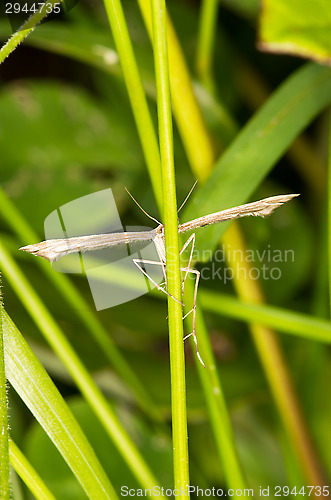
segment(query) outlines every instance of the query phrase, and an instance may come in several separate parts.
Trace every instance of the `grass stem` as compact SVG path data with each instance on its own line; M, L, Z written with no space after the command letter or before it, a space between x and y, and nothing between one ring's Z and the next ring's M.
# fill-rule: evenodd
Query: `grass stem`
M158 116L160 150L162 170L166 254L167 268L167 290L177 301L169 296L168 300L169 334L171 383L172 419L173 441L174 475L175 488L186 490L189 484L186 401L185 372L185 365L183 341L183 329L181 299L180 269L176 193L173 147L173 137L171 104L168 59L166 21L166 9L164 0L152 0L153 42L156 79Z

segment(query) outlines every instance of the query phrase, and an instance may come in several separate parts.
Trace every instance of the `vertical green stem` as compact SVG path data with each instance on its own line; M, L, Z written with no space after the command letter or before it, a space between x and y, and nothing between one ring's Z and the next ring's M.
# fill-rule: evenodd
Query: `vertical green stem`
M2 301L1 288L0 291L0 496L1 500L10 500L9 467L9 446L8 427L7 404L6 383L6 379L4 359L3 329L2 326L2 310L3 306Z
M322 469L305 421L287 365L275 332L254 321L250 325L251 333L280 415L294 450L299 460L308 483L315 486L321 486L325 484ZM228 260L228 265L236 272L237 266L245 267L249 277L250 263L239 259L233 250L240 248L245 252L245 245L237 224L231 224L222 240L231 256ZM249 280L235 279L234 285L241 300L253 303L263 303L263 294L257 280Z
M183 329L182 316L179 251L177 212L173 147L172 121L168 59L166 29L166 9L164 0L151 0L152 6L153 35L154 39L154 53L156 80L159 132L162 172L165 230L167 273L167 290L172 297L168 296L169 330L172 408L173 447L174 451L174 473L175 487L180 491L187 488L189 481L187 435L186 395L185 384L185 369L183 339Z

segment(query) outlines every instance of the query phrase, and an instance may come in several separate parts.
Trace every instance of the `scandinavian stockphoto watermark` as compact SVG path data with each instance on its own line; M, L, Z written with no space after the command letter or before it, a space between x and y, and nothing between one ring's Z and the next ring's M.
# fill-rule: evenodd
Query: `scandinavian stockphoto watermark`
M269 244L262 249L233 249L228 245L223 244L213 252L209 250L200 252L196 250L192 253L192 258L193 262L204 262L205 264L199 266L200 276L202 280L217 280L226 284L234 279L251 280L277 281L281 279L283 275L284 264L290 264L295 262L295 253L293 249L275 248Z
M154 229L143 227L123 228L111 189L106 189L75 200L62 206L47 217L44 224L46 241L21 248L25 251L44 258L52 262L54 269L61 272L81 273L86 274L97 311L129 301L146 293L154 287L168 295L166 283L166 261L164 227L159 221L150 216L159 225ZM294 250L280 251L269 246L262 251L232 251L224 246L209 254L209 259L213 255L212 266L201 267L200 271L192 267L192 262L206 260L206 254L200 256L195 249L195 233L192 233L183 245L180 253L189 252L186 266L181 268L183 285L189 276L195 280L193 304L193 337L195 341L195 312L197 291L200 276L204 279L218 279L227 282L236 277L246 279L279 279L282 271L273 264L279 262L294 262ZM179 234L224 221L249 216L269 216L276 208L298 195L282 195L268 198L203 216L179 225L178 230ZM258 262L260 266L251 266L247 272L247 267L239 264L246 262ZM231 259L235 259L235 266L229 267L224 266L225 261L231 264Z

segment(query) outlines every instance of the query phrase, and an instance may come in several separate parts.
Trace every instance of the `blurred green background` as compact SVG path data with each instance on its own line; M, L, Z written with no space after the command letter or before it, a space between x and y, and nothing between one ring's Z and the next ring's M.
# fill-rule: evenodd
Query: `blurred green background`
M124 226L153 225L132 202L123 187L128 189L149 214L160 219L115 48L102 3L82 1L58 19L43 23L1 65L0 112L1 189L38 235L37 241L22 241L3 212L0 219L1 240L41 298L115 409L120 419L162 484L170 487L172 482L171 407L166 301L154 293L104 311L95 312L86 278L77 274L69 276L128 363L164 418L161 430L151 416L139 407L134 396L85 327L75 309L45 276L32 256L18 251L19 247L44 239L43 222L49 213L69 201L111 187ZM283 193L301 193L299 197L264 221L253 218L239 222L249 249L261 252L266 249L293 250L294 260L272 264L281 269L281 279L260 281L267 303L280 308L327 320L329 316L327 259L327 164L329 113L324 111L314 120L249 197L248 201ZM218 16L212 66L213 86L200 81L195 62L201 8L200 1L177 0L166 2L190 69L198 100L211 135L217 158L221 155L240 130L282 82L306 62L293 56L261 53L256 48L259 7L256 1L222 2ZM303 485L305 480L296 456L285 434L246 322L225 313L208 312L207 304L205 318L232 422L243 470L250 486ZM331 476L331 446L330 349L327 343L315 342L313 327L309 338L280 334L280 341L318 458L321 475L326 478ZM76 416L118 492L122 484L139 486L120 456L20 301L3 271L2 291L5 308L44 366ZM87 497L57 451L15 392L11 388L8 393L11 435L57 497L76 499ZM195 354L188 341L185 345L191 483L203 487L225 487L225 479L217 451L195 362ZM125 0L123 4L135 53L154 122L157 127L152 49L137 5L134 0ZM182 202L195 180L177 126L174 122L175 165L178 201ZM232 283L201 279L201 297L205 289L237 297ZM0 34L4 42L10 34L9 20L2 16ZM213 260L196 266L204 269L227 265ZM16 485L23 498L31 498L23 487ZM257 268L267 262L253 263Z

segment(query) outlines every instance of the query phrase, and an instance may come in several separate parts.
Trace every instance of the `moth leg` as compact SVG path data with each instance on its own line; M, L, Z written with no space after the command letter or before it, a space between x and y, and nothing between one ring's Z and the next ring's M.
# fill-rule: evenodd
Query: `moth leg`
M185 273L184 277L182 281L182 295L184 292L184 287L187 276L191 269L191 265L193 254L195 243L195 233L193 233L188 239L185 243L180 251L179 255L181 255L191 242L192 244L190 254L188 262L187 268L185 268Z
M192 325L193 329L192 332L184 337L184 342L188 337L192 336L195 344L196 353L199 361L205 368L205 365L202 359L198 349L198 344L196 334L196 305L198 286L200 278L200 273L199 271L195 269L183 268L182 271L186 271L196 275L195 281L194 294L193 303L193 307L189 312L184 315L183 319L185 319L188 315L192 313L193 316L192 321Z
M169 296L178 303L182 306L183 306L183 304L170 294L166 289L162 287L153 280L143 268L140 264L148 264L161 266L165 270L166 265L162 262L140 259L133 259L133 261L138 268L155 286L158 290L164 293Z

